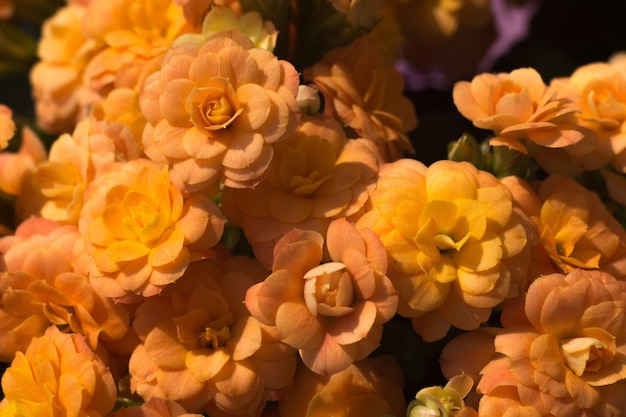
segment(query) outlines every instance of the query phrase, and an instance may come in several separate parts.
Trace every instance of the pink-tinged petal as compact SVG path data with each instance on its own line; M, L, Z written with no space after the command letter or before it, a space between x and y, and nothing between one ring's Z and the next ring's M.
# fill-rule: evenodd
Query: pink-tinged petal
M269 194L268 208L273 217L284 222L295 223L303 221L311 215L313 206L313 202L311 199L294 195L281 191L277 191Z
M283 269L270 274L262 283L257 284L247 291L245 303L248 308L255 317L261 321L268 324L274 325L276 318L276 314L280 306L285 302L298 299L302 293L304 284L304 280L299 276L294 274L290 271Z
M354 310L348 315L333 319L327 328L327 333L333 337L338 344L347 345L355 343L365 338L370 331L376 320L377 314L376 304L366 301L353 304Z
M317 346L322 342L325 334L325 330L322 323L318 318L314 317L302 301L284 301L278 308L276 315L276 326L283 342L297 349L305 349Z
M161 370L159 377L159 387L163 392L166 397L176 401L185 401L184 404L197 395L203 392L206 388L205 383L196 379L191 372L191 371L186 368L181 369L167 370Z
M236 92L239 103L243 110L242 117L240 117L234 122L237 129L250 132L258 129L265 124L270 113L270 100L268 96L268 92L260 85L250 83L241 85Z
M234 132L230 137L230 143L228 148L225 152L222 161L224 166L231 169L244 169L254 164L262 155L264 147L266 146L262 136L260 134L244 132Z
M187 79L176 79L164 85L160 92L159 101L159 106L163 117L171 125L176 127L187 128L190 126L190 118L189 109L186 105L187 100L195 86L193 82Z
M341 345L336 342L333 337L326 334L320 344L314 348L306 348L300 350L300 356L307 367L316 373L323 375L332 375L342 371L352 364L356 355L356 345Z
M341 261L343 254L346 250L350 249L362 254L365 254L366 248L363 239L355 227L345 219L338 219L331 222L329 225L327 233L327 249L332 260Z
M227 141L228 135L222 132L219 133L223 135L216 135L209 137L206 133L195 127L191 127L183 133L182 144L185 153L182 157L186 157L191 156L200 159L210 159L215 158L228 150L228 143ZM179 141L178 146L182 145Z
M274 271L287 268L296 274L302 276L310 269L319 264L322 258L323 238L321 234L317 232L298 230L296 229L284 235L276 245L274 251L274 263L272 267Z

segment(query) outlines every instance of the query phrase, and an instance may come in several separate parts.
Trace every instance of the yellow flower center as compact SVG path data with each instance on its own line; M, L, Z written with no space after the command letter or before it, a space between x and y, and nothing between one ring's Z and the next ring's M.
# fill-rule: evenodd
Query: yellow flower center
M353 301L353 291L352 279L350 275L346 270L344 264L339 262L330 262L318 266L308 271L305 275L304 297L306 305L311 313L316 316L321 315L329 317L339 317L350 313L353 309L351 305Z
M191 121L195 127L205 132L227 128L231 124L244 109L239 108L237 97L234 90L228 79L218 77L214 77L207 87L202 87L194 88L190 94L187 100Z

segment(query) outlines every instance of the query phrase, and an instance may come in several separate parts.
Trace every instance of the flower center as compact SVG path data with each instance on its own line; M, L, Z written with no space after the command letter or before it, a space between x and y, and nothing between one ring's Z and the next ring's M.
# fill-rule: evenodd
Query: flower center
M209 86L193 88L188 98L186 106L188 107L191 121L194 126L204 132L208 133L216 130L225 129L231 124L244 109L239 108L237 97L234 90L227 78L215 77L210 80Z
M329 317L339 317L350 313L353 309L351 305L353 301L353 290L352 279L350 275L346 270L344 264L339 262L330 262L318 266L308 271L305 275L304 297L306 305L311 313L316 316L321 315Z

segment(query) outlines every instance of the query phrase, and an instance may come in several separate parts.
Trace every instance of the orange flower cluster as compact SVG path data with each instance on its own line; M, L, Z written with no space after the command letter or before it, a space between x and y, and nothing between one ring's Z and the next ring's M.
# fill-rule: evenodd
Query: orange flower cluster
M425 164L409 155L421 156L414 133L418 120L400 68L415 56L399 54L413 40L445 43L472 29L489 29L493 23L488 0L393 1L371 0L291 0L274 9L265 1L209 0L73 0L59 7L41 27L37 62L29 73L41 139L5 104L0 109L0 361L9 365L2 377L0 416L299 417L354 416L541 417L626 415L626 291L626 59L624 54L576 69L571 76L545 82L534 68L476 75L451 87L451 97L460 114L489 134L480 145L465 135L448 159ZM438 348L445 380L424 377ZM7 13L7 2L0 1L0 18Z

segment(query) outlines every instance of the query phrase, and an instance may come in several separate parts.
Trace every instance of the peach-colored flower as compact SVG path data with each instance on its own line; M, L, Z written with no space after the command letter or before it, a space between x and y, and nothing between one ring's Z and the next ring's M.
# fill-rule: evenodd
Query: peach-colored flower
M96 52L102 49L103 45L86 36L82 29L83 20L86 10L85 6L77 4L68 4L57 11L51 18L44 22L42 29L42 35L38 45L38 54L40 61L35 64L30 72L30 76L35 102L35 109L38 125L50 133L70 132L78 121L85 117L86 111L84 107L88 100L87 95L82 87L82 77L86 64Z
M568 77L554 79L552 83L557 90L559 95L574 102L581 110L577 116L580 124L595 134L589 136L587 140L569 149L546 151L536 155L537 162L548 172L571 176L585 170L595 170L609 164L620 173L626 173L626 73L617 61L596 62L580 66Z
M521 68L508 73L491 74L485 73L475 76L471 82L461 81L456 83L453 90L454 103L461 114L472 122L476 127L493 131L495 137L490 140L491 145L510 147L524 153L528 153L530 147L559 148L575 144L582 140L585 136L576 119L576 112L580 111L578 105L567 98L560 97L554 89L546 86L538 72L532 68Z
M275 330L251 317L243 302L247 288L265 278L267 272L258 262L248 257L235 256L216 261L206 260L192 263L182 278L164 290L160 296L148 298L138 307L133 325L142 342L130 358L131 388L145 399L157 396L177 401L189 412L204 412L217 417L236 416L257 417L267 401L282 398L292 381L296 366L296 352L281 342Z
M137 340L129 330L130 320L129 313L124 306L98 294L92 289L86 276L74 270L73 248L79 236L76 226L60 225L50 220L31 217L18 227L15 234L0 239L0 251L3 263L3 272L0 276L0 359L6 362L12 359L16 351L24 351L33 337L41 336L50 325L65 327L75 333L84 335L91 349L98 350L101 345L113 352L130 354Z
M202 417L202 414L192 414L188 413L178 403L164 398L153 397L141 405L125 407L109 415L109 417Z
M492 175L466 162L438 161L428 167L413 159L402 159L381 167L376 190L371 195L371 209L357 221L357 228L368 227L381 237L389 255L389 275L400 295L399 314L412 318L414 328L426 340L431 341L443 338L451 325L466 330L474 329L487 320L492 309L505 299L516 296L525 289L530 251L527 241L527 228L530 223L520 208L515 205L509 190Z
M53 142L47 160L39 163L23 184L16 205L17 218L25 219L32 215L40 216L65 224L77 224L80 211L84 203L83 196L86 186L110 164L117 161L126 161L136 159L141 155L139 144L128 129L119 124L88 118L78 123L72 134L63 134Z
M391 356L380 356L373 358L367 358L357 362L340 372L325 376L317 374L305 367L300 368L293 381L293 385L288 396L278 402L279 416L284 417L325 417L330 415L348 417L379 417L385 415L402 416L406 414L406 406L403 393L403 374L398 364Z
M330 220L343 217L356 219L362 211L369 194L375 183L378 167L382 162L372 141L364 139L347 140L339 123L333 119L319 115L314 117L304 116L296 131L285 141L275 146L274 157L265 180L253 189L224 188L221 201L223 211L229 220L242 228L257 257L265 267L271 268L274 244L286 233L295 228L317 231L324 236Z
M9 140L12 139L15 133L16 127L12 117L12 110L8 106L0 104L0 151L4 149L8 146Z
M626 232L623 227L612 215L597 194L587 189L572 179L556 175L551 175L536 186L537 192L534 203L525 211L535 222L541 245L551 261L555 272L565 273L577 268L603 270L618 278L626 277ZM514 198L519 199L524 193L518 188Z
M110 164L107 170L89 184L85 192L85 202L78 222L82 243L76 251L81 258L81 269L88 273L92 284L100 294L120 300L135 301L141 296L151 296L159 293L164 287L180 278L190 263L200 258L212 255L211 248L218 243L223 231L224 219L216 205L207 197L199 195L184 195L171 184L166 166L142 158L130 161Z
M169 164L171 180L179 188L188 192L200 190L220 182L233 187L255 186L267 169L273 154L273 144L286 138L296 127L300 114L296 99L299 81L295 68L266 50L253 47L252 41L240 31L228 30L211 35L202 45L186 42L172 47L163 58L161 69L146 79L140 98L140 106L148 122L143 135L145 153L154 161Z
M502 314L503 329L495 335L493 346L497 355L483 367L477 391L483 395L478 410L480 416L504 415L491 412L506 405L532 407L538 412L533 415L566 417L571 416L621 416L626 406L626 399L622 394L626 386L626 329L624 322L626 307L626 284L603 271L587 271L576 269L566 274L552 274L537 278L529 287L527 294L506 305ZM471 345L466 338L465 343L457 345L466 361L471 362L473 352L479 351L480 347Z
M92 102L100 101L115 87L123 87L134 88L137 84L143 67L150 64L153 59L160 59L177 37L193 30L184 17L182 8L170 0L94 0L88 5L83 21L83 27L87 36L106 46L88 61L83 77L85 86L92 96Z
M51 327L40 337L34 338L24 353L19 351L2 377L2 388L5 397L0 404L0 416L42 416L46 415L102 417L108 415L115 403L117 391L113 378L109 371L88 346L83 336L79 335L62 333L55 327Z
M17 153L9 152L4 152L0 153L0 189L4 192L11 195L18 196L21 194L24 184L38 165L47 159L47 151L44 145L36 134L29 127L23 127L20 147Z
M407 133L417 127L417 120L413 104L403 93L404 83L402 77L393 64L385 61L383 53L377 48L381 43L372 41L371 35L363 35L348 45L333 50L326 54L322 60L311 67L304 69L303 75L306 80L312 82L323 93L326 105L325 114L336 117L343 123L356 131L357 135L375 141L387 159L396 159L403 156L405 152L413 153L414 149Z
M397 304L397 294L386 274L387 256L380 240L372 231L367 229L359 231L345 219L337 219L329 224L325 249L323 236L316 232L295 229L284 236L276 245L272 273L263 281L248 290L245 302L252 315L264 323L275 327L282 341L298 349L304 364L315 372L324 375L330 375L345 369L355 361L365 358L378 346L382 334L383 324L395 316ZM324 250L327 250L331 261L320 264Z

